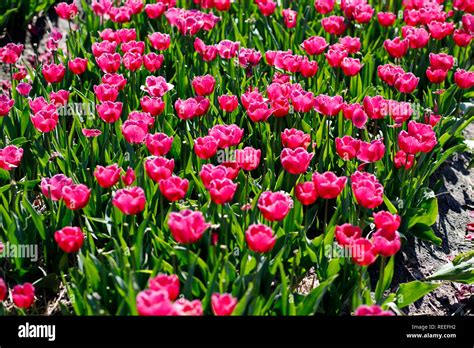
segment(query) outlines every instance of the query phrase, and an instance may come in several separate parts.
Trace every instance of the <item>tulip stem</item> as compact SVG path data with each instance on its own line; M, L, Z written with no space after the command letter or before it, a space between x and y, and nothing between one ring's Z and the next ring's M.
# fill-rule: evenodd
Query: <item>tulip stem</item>
M327 226L328 210L328 201L326 198L325 202L324 217L324 225L325 231L326 233Z
M382 256L380 260L380 264L379 277L376 288L375 297L376 302L379 303L382 298L384 290L383 287L384 281L384 277L386 261L386 257Z
M160 230L163 231L164 225L164 217L163 215L164 211L163 197L161 196L157 199L159 199L160 213Z

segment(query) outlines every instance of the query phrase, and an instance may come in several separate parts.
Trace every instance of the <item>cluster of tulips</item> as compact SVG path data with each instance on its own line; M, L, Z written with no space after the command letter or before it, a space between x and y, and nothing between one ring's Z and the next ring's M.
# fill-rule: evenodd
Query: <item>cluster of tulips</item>
M12 301L21 311L34 305L36 288L45 286L33 269L43 267L67 288L72 304L67 310L82 314L201 315L350 313L356 315L402 315L404 290L413 302L438 286L421 280L391 288L395 257L408 237L438 241L430 227L436 218L436 199L427 194L430 176L449 155L464 148L460 133L473 120L462 103L473 94L474 74L470 65L474 27L474 1L412 0L387 4L362 0L322 0L278 3L272 0L194 0L193 5L180 0L95 0L86 9L73 2L56 4L56 14L70 25L66 36L53 27L39 56L27 57L22 44L9 43L0 48L0 60L11 72L0 99L0 197L6 205L0 211L0 242L37 243L44 252L43 265L30 265L28 260L15 260L0 275L0 302L8 297L7 283L25 283L12 287ZM299 294L298 284L312 267L319 283L307 294ZM77 103L94 105L89 114L64 116L64 110ZM379 261L380 267L375 293L371 290L370 266ZM350 257L332 257L325 252L327 246L345 251ZM27 226L28 237L17 233L20 226Z

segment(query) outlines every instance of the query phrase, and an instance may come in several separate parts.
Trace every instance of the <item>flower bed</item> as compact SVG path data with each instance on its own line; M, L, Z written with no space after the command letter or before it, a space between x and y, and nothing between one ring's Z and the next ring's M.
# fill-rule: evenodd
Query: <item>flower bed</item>
M462 254L427 278L391 287L396 255L412 237L440 245L442 241L431 229L438 215L437 197L429 184L434 173L449 157L466 149L462 131L473 121L472 103L474 80L471 63L474 9L470 1L403 1L377 2L324 0L276 3L271 0L232 2L226 0L150 2L127 0L121 6L102 0L83 5L60 3L55 6L58 16L69 23L67 34L51 28L44 54L28 58L21 44L10 43L0 49L0 59L10 73L10 85L0 97L0 238L5 256L0 262L0 300L15 304L2 307L4 313L41 313L42 305L66 288L68 301L61 310L78 315L308 315L313 314L394 315L439 286L439 280L473 283L473 253ZM297 287L310 269L314 269L312 290L300 295Z

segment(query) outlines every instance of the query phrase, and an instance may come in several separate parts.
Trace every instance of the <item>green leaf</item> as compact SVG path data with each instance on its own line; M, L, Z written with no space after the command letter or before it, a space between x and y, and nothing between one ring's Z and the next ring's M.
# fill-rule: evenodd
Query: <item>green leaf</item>
M396 295L397 303L398 308L403 308L413 303L427 294L434 290L438 288L441 284L432 283L428 282L416 281L407 283L401 284L397 292L397 297Z
M418 224L422 224L428 226L433 225L436 221L438 214L438 204L436 196L431 198L423 201L415 211L415 209L411 210L411 217L409 217L408 226L409 229Z
M474 284L474 249L465 253L458 255L453 261L446 264L433 274L426 279L433 280L446 280L458 282L468 284Z
M384 264L383 277L379 273L379 278L376 286L375 295L377 302L379 302L382 298L384 291L388 289L392 281L394 272L394 256L393 256L389 258L388 263ZM382 258L381 257L380 262L382 262Z
M440 246L442 243L442 239L435 235L435 234L431 227L424 224L417 224L408 230L411 233L418 238L432 242L437 245Z
M397 209L396 208L391 202L385 194L384 193L383 198L384 202L388 209L390 213L394 214L398 213Z

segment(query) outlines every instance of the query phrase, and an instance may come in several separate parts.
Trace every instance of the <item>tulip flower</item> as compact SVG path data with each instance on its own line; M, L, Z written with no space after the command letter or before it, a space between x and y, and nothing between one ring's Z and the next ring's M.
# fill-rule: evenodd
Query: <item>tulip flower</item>
M88 203L91 194L91 190L87 186L83 184L79 184L77 185L73 184L71 185L67 185L63 186L61 196L64 201L67 208L73 210L78 210L84 208Z
M340 245L344 247L347 246L351 246L354 242L360 238L361 238L362 232L361 228L357 226L354 226L350 224L346 223L346 224L336 226L335 231L335 236L338 243Z
M44 133L51 132L56 126L58 122L59 116L56 108L54 105L49 104L45 108L30 116L30 118L34 126L39 132Z
M97 129L88 129L84 128L81 130L83 135L88 138L91 138L96 137L102 134L102 131L101 131Z
M362 67L362 65L359 59L349 58L347 57L342 60L341 65L340 65L343 72L346 76L354 76L358 74Z
M159 290L159 291L148 289L141 292L137 295L136 302L138 314L141 316L168 316L175 315L176 311L169 297L169 294L164 290Z
M143 111L148 113L152 116L156 116L160 115L163 111L165 106L165 104L161 98L159 97L153 97L145 96L140 99L140 104L143 110Z
M129 167L126 172L121 178L125 186L131 186L135 180L136 178L133 168Z
M345 137L335 139L336 149L337 154L344 160L350 160L356 157L357 153L358 154L361 142L359 139L355 139L350 136L343 136Z
M170 176L169 178L161 180L159 187L161 194L169 201L173 202L184 198L188 190L189 183L187 179L182 179L177 176Z
M344 17L340 16L330 16L322 19L321 22L323 28L327 33L332 34L338 36L343 34L346 28L346 26L344 22Z
M156 133L154 134L147 134L145 139L147 148L150 153L154 156L163 156L167 154L171 149L173 141L173 137L169 137L163 133Z
M54 237L55 241L62 250L67 253L71 253L76 252L82 247L84 239L84 235L80 227L65 227L60 230L55 232Z
M466 47L470 45L472 38L473 40L473 35L466 31L458 29L454 31L453 35L453 39L456 45L460 47Z
M35 295L35 289L32 284L27 282L21 285L17 285L13 287L12 292L12 298L15 305L19 308L26 309L31 307L34 301Z
M96 85L92 88L94 88L94 93L99 101L102 102L108 101L113 102L115 102L118 96L119 91L118 90L115 86L107 84L99 84L101 85Z
M351 175L352 189L355 198L358 204L365 208L369 209L373 209L377 207L383 203L383 197L384 189L375 176L375 175L365 172L361 172L357 171Z
M378 20L381 25L385 27L389 27L393 25L394 24L396 19L396 15L394 13L390 12L378 12L377 15Z
M161 76L156 77L154 76L148 76L146 79L146 91L151 95L149 96L158 97L162 97L170 90L174 87L174 86L166 82L166 80Z
M403 74L406 72L399 66L398 66L390 64L387 64L383 65L379 65L377 68L379 78L390 86L393 86L395 83L395 81L399 74Z
M69 71L70 69L73 74L79 75L83 74L87 69L88 60L84 58L76 57L78 58L71 59L68 63Z
M116 164L112 164L112 165L105 167L98 165L94 173L95 178L96 176L97 181L101 187L105 188L109 188L117 184L120 179L121 168Z
M462 89L469 89L473 87L474 85L474 72L470 71L466 71L462 69L457 69L457 70L454 74L454 80L457 86Z
M174 309L175 311L175 315L182 316L201 316L203 315L203 311L202 304L200 300L193 300L191 301L181 298L173 304Z
M120 117L122 112L123 104L120 102L114 102L106 101L101 104L97 105L96 108L100 118L105 122L108 123L113 123L117 121Z
M117 53L104 53L97 57L96 58L96 62L100 69L105 73L116 73L120 67L121 63L121 58L119 54Z
M7 295L8 291L6 284L3 278L0 278L0 302L3 302L5 299Z
M230 294L226 293L223 294L215 293L211 297L211 304L213 312L216 316L230 316L237 305L238 300Z
M65 75L66 69L63 64L45 64L42 69L42 73L46 81L51 84L54 83L58 83L62 81Z
M300 147L295 149L285 148L282 151L280 157L281 162L284 169L291 174L301 174L305 172L308 168L311 161L314 155L313 153L308 153L305 149Z
M66 20L70 20L76 16L78 12L78 10L77 6L74 2L70 4L65 3L67 2L62 2L60 3L59 3L54 7L57 15L61 18Z
M126 141L132 144L139 144L145 141L148 133L148 125L144 121L126 120L122 125L121 129L124 137Z
M284 9L283 8L282 13L284 20L285 26L290 29L296 27L297 23L297 12L293 10L289 9Z
M234 124L230 125L217 125L213 127L209 130L209 136L213 137L218 143L218 148L224 149L229 147L238 145L243 137L244 131L243 129Z
M154 181L158 183L162 180L167 179L171 176L175 166L174 159L169 160L165 157L158 156L154 157L149 157L145 162L145 167L147 175Z
M43 194L46 198L50 198L53 201L59 201L62 197L62 193L63 187L73 185L73 181L69 178L62 174L57 174L50 178L44 178L41 180L40 187Z
M417 87L418 83L420 79L413 74L411 73L404 73L406 74L401 74L396 78L395 83L394 85L397 90L402 93L407 94L413 93L413 92Z
M209 99L199 96L195 98L189 98L185 100L178 99L175 103L175 109L177 113L179 118L183 120L186 120L205 115L208 111L210 107L210 103Z
M383 229L379 229L373 234L373 238L374 248L376 253L382 256L389 257L397 253L401 246L401 242L400 237L398 232L391 232L387 230Z
M10 99L7 95L1 94L0 97L0 117L7 116L10 111L15 103L13 99Z
M120 74L114 74L106 73L102 78L102 83L110 85L116 88L120 91L123 90L127 82L127 80Z
M331 12L334 8L335 4L335 0L315 0L314 5L317 12L321 14L327 14Z
M318 55L324 52L325 50L328 46L329 45L323 37L317 36L312 36L304 41L301 45L308 55Z
M177 299L179 295L180 289L180 282L177 276L175 275L158 274L158 275L154 277L149 279L148 284L150 289L156 291L165 291L168 295L169 300L173 301Z
M295 194L297 199L304 205L310 205L317 201L318 195L316 188L316 186L313 181L309 181L309 182L300 183L295 186Z
M261 150L254 149L253 147L246 147L241 150L236 150L235 155L237 164L243 169L247 171L251 171L256 169L260 162L261 154Z
M32 88L31 84L23 82L21 82L17 85L16 90L20 95L27 97L29 95Z
M101 42L97 42L93 44L92 45L92 52L96 60L101 56L106 53L111 55L115 53L116 53L117 46L117 42L112 41L105 41Z
M143 65L148 71L153 73L154 72L160 69L162 65L164 60L164 56L161 54L159 55L153 52L152 52L143 56Z
M329 172L329 171L322 174L317 173L317 172L313 174L312 179L316 186L317 191L319 196L324 199L332 199L337 197L341 193L344 188L347 181L347 177L337 177L333 172Z
M397 37L396 38L392 40L388 39L384 41L384 47L386 50L390 55L391 56L395 58L401 58L406 55L407 52L409 47L409 43L408 39L401 39Z
M375 262L377 256L377 252L373 243L373 242L368 239L364 238L359 238L355 240L350 244L351 255L352 261L361 266L368 266Z
M259 253L267 253L271 251L275 245L276 239L274 235L273 230L269 227L265 225L261 224L251 224L245 233L246 242L250 250Z
M378 229L381 229L386 231L390 233L397 231L400 225L401 219L399 215L390 213L391 212L384 211L380 211L376 213L373 213L374 221L375 224Z
M198 96L205 96L209 95L213 93L215 84L216 82L213 76L209 75L204 75L206 76L196 76L191 83L192 86Z
M390 311L386 311L382 310L380 306L379 306L375 304L370 306L366 305L362 305L357 308L354 314L356 316L394 316L394 313Z
M208 186L209 194L210 192L211 199L215 204L219 204L221 205L230 202L233 198L235 194L238 185L233 183L230 179L226 178L221 179L215 179L211 180Z
M418 28L410 26L403 26L402 29L402 36L409 41L409 47L414 49L418 49L426 47L429 41L430 37L430 33L423 28L424 27Z
M211 164L206 164L202 166L201 171L199 175L202 181L205 188L210 189L210 183L215 179L221 179L228 178L231 180L233 180L232 174L226 166L222 165L215 166Z
M304 149L308 149L307 148L311 142L311 138L309 134L307 134L300 130L294 128L289 129L285 129L281 134L281 138L283 147L286 147L291 149L295 149L300 147Z
M19 166L23 156L24 150L14 145L9 145L4 148L0 150L0 168L9 171Z
M437 143L436 135L431 126L426 124L418 123L414 121L410 121L408 124L408 131L400 131L398 138L398 144L401 150L409 154L413 154L415 155L420 152L428 153L432 150Z
M59 90L56 92L51 92L49 96L52 104L58 107L64 106L68 104L70 94L68 91L64 90Z
M442 83L445 79L446 79L448 70L436 69L438 70L433 70L433 67L428 67L428 69L426 71L426 75L428 79L431 83L438 84Z
M144 191L141 187L129 187L131 188L121 189L116 191L113 196L112 204L120 210L123 214L128 215L134 215L138 214L144 210L146 203L146 199Z
M370 143L362 141L360 142L359 149L357 156L358 159L364 162L371 163L376 162L382 159L385 153L385 146L382 139L377 139L379 140L374 140Z
M282 191L277 192L265 191L259 197L257 205L264 218L269 221L280 221L284 219L289 212L293 205L293 201L289 195L286 192Z
M218 97L218 99L219 107L224 111L229 113L234 111L238 106L238 100L237 96L231 95L223 95Z
M171 233L173 237L178 243L185 244L191 244L195 243L202 238L203 234L210 226L210 224L206 223L204 217L200 211L184 210L180 212L173 212L169 214L168 225Z

